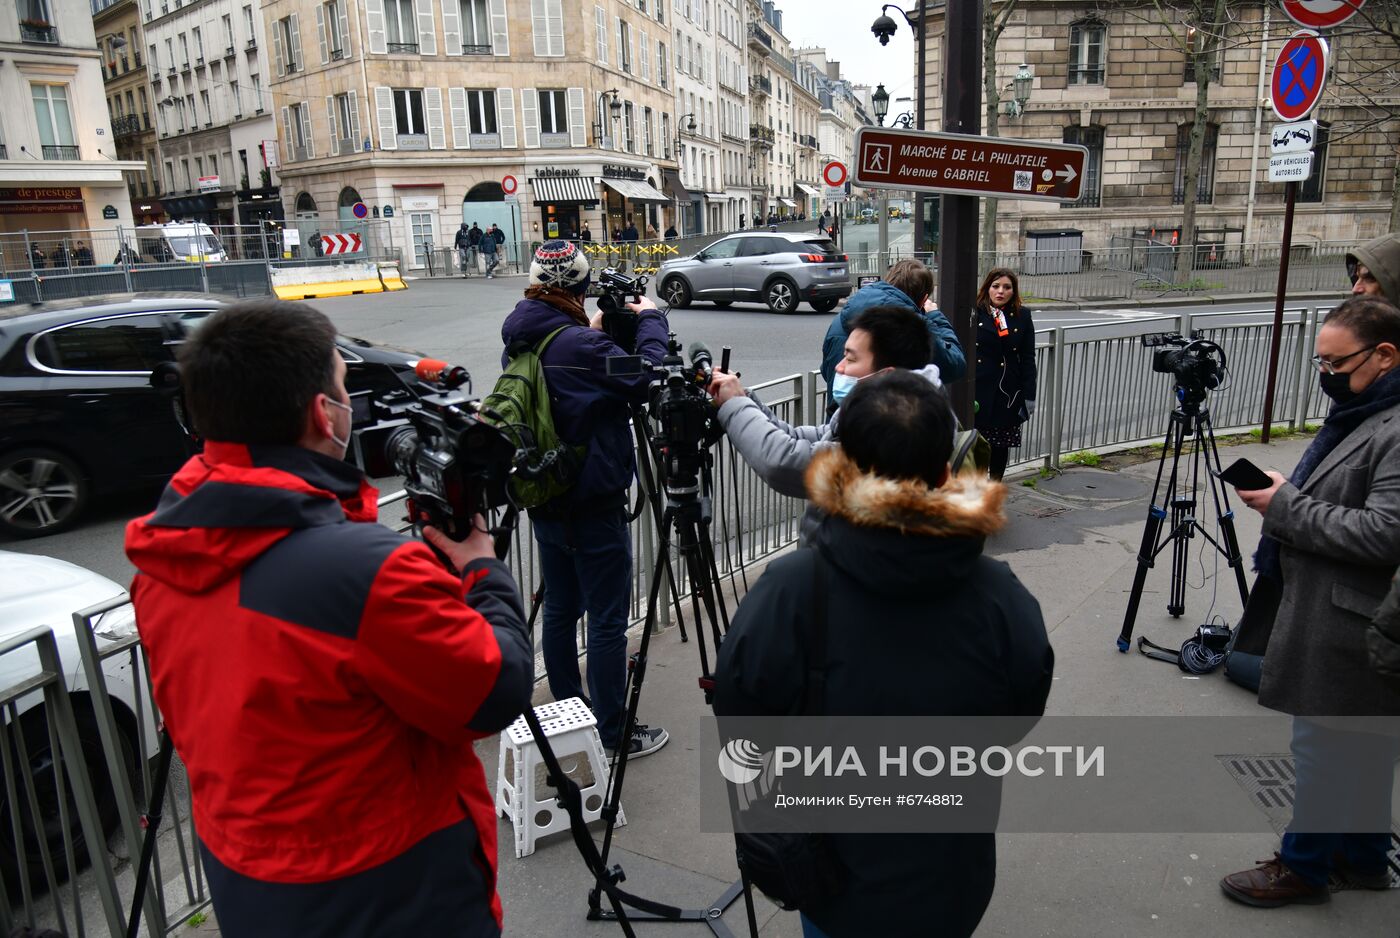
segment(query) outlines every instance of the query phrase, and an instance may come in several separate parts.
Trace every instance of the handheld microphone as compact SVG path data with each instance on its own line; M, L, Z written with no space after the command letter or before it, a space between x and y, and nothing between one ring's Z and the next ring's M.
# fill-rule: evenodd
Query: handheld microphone
M463 366L454 366L442 360L425 358L414 362L414 372L419 379L432 383L440 384L450 389L454 389L470 382L470 375Z
M711 381L713 372L713 363L711 351L702 343L697 341L690 344L688 352L692 367L702 376L707 385Z

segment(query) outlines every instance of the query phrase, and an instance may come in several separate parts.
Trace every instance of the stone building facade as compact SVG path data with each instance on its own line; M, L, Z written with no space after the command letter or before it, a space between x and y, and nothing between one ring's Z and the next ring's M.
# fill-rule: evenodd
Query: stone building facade
M750 148L748 125L749 75L747 67L745 4L742 0L716 0L716 67L720 121L721 178L723 186L724 204L720 230L736 230L741 216L747 223L751 210L749 183Z
M1148 4L1023 0L997 44L998 83L1006 100L1019 65L1029 64L1035 79L1025 112L998 118L1001 136L1080 143L1091 151L1082 200L1072 205L1001 199L996 240L1001 250L1025 249L1027 232L1082 231L1084 249L1102 249L1127 236L1180 237L1187 139L1193 121L1197 89L1186 55ZM1209 122L1197 208L1197 238L1201 243L1279 243L1284 209L1284 184L1266 181L1270 127L1279 122L1268 104L1268 81L1279 47L1297 27L1271 3L1234 2L1209 85ZM1364 71L1384 73L1400 65L1400 44L1355 27L1332 34L1332 78L1314 117L1322 123L1312 180L1300 186L1293 243L1365 239L1385 232L1390 213L1397 121L1374 116L1400 109L1400 86L1357 89ZM943 3L930 6L926 127L941 127Z
M723 193L719 170L720 156L720 112L717 85L718 48L716 38L718 0L683 0L672 9L672 37L674 53L675 106L680 148L678 152L682 182L688 193L688 201L681 203L679 234L689 234L719 230L727 196ZM661 0L658 7L664 10L667 0Z
M210 224L254 225L282 218L278 186L277 135L272 116L274 105L269 89L269 51L255 0L190 0L181 4L158 0L139 0L161 167L162 208L170 220L200 220Z
M291 216L347 225L361 202L370 218L392 218L393 236L411 269L426 264L424 246L449 247L461 223L498 224L511 242L570 236L586 225L598 241L632 221L643 238L649 225L660 233L676 219L669 181L676 180L673 54L668 11L662 5L606 0L341 0L269 0L261 11L275 48L271 86L283 147L283 199Z
M144 169L124 173L133 218L138 224L160 221L164 216L158 199L161 194L156 132L148 73L144 65L145 45L139 8L136 0L94 0L93 24L98 48L102 54L102 72L117 160L142 162Z
M132 224L131 207L124 176L144 170L144 163L117 160L104 92L103 67L87 0L35 0L22 4L8 3L0 7L0 97L9 102L0 121L0 234L81 229L108 229ZM23 241L6 237L1 260L6 270L20 268L27 263Z

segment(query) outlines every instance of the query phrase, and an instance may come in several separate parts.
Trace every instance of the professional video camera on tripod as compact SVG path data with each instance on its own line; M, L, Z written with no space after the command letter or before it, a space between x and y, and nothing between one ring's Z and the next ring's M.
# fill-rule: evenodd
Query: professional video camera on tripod
M1168 612L1173 618L1185 614L1186 573L1190 542L1197 532L1234 568L1242 603L1248 592L1225 481L1219 479L1221 467L1208 407L1204 406L1209 392L1220 388L1228 374L1227 358L1220 346L1194 331L1189 338L1176 334L1151 334L1142 336L1143 347L1154 348L1152 371L1173 376L1176 405L1170 414L1124 622L1116 644L1119 652L1128 652L1146 577L1158 554L1171 545L1172 557ZM1171 661L1196 674L1214 669L1223 659L1230 632L1228 626L1202 625L1178 654L1139 637L1139 650L1150 657ZM1202 484L1209 487L1217 518L1217 533L1213 537L1197 519L1197 497ZM1173 454L1165 501L1159 501L1168 451ZM1184 474L1181 470L1183 448L1190 446L1190 466ZM1207 469L1203 480L1200 472L1203 460ZM1170 511L1170 525L1162 533Z

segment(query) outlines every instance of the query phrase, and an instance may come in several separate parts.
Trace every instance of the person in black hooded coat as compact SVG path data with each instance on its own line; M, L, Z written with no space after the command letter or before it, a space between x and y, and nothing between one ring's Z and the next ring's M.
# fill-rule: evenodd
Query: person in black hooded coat
M775 716L801 713L805 689L804 622L813 615L814 550L821 552L828 568L826 684L824 716L1041 716L1053 673L1053 657L1038 603L1005 563L983 556L984 539L1003 525L1004 486L969 473L949 479L954 420L946 393L914 373L894 371L861 380L842 406L842 445L814 456L806 476L810 498L827 513L810 546L773 561L739 605L717 660L714 706L717 716ZM990 901L995 879L995 834L831 834L830 841L851 875L844 891L802 912L807 936L971 936Z

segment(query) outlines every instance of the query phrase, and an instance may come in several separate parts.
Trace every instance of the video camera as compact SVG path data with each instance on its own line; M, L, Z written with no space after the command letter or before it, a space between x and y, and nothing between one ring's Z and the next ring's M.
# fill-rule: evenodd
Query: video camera
M691 498L701 493L700 474L705 465L706 451L724 435L707 391L713 372L712 355L703 344L696 342L689 347L689 364L681 355L681 345L674 333L669 336L667 354L659 365L654 365L637 355L612 357L606 361L609 375L649 374L653 377L646 409L654 429L648 435L659 458L664 488L672 498ZM725 347L720 370L727 370L730 350Z
M415 365L415 374L430 392L420 395L411 388L397 399L370 401L374 423L351 434L354 458L370 477L403 475L408 498L409 518L415 525L430 524L456 541L464 539L471 531L473 517L510 504L507 482L525 455L518 442L481 412L479 401L470 398L470 376L464 368L425 358Z
M602 330L630 355L635 354L638 324L636 315L627 308L627 303L638 301L646 294L648 279L645 275L629 277L612 268L606 268L600 272L597 279L590 285L586 295L597 298L599 308L603 315Z
M1222 348L1214 342L1204 339L1201 332L1195 330L1189 339L1177 333L1159 333L1143 335L1141 339L1143 347L1154 348L1152 366L1153 372L1174 375L1178 399L1185 405L1194 405L1204 400L1206 392L1220 387L1228 370L1226 356Z

